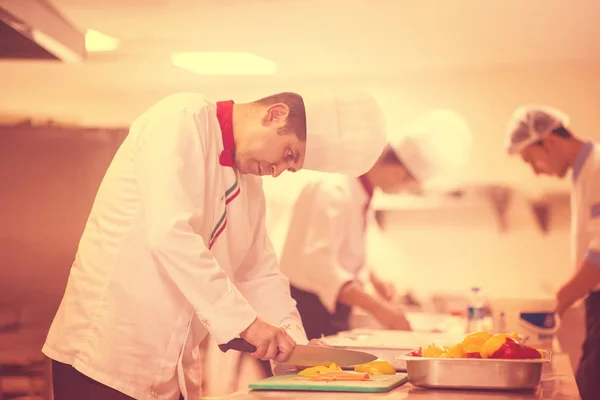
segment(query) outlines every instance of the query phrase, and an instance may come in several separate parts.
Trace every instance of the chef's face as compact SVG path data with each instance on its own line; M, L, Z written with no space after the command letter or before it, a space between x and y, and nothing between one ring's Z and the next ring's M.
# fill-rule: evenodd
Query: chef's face
M378 160L368 173L368 175L374 186L379 187L385 194L394 194L402 192L414 192L420 190L420 183L400 161L391 147L387 146Z
M554 176L562 179L566 174L569 168L569 163L562 150L557 138L551 135L544 140L526 147L521 153L521 157L526 163L530 165L536 175L543 175Z
M246 174L279 176L283 172L287 170L294 172L300 170L303 165L306 143L297 136L295 132L287 132L286 126L289 109L285 104L279 103L266 108L261 109L256 118L245 127L247 135L243 136L248 139L237 142L235 160L236 166L240 172Z
M403 192L408 192L417 191L420 187L419 183L403 165L385 164L380 166L378 173L379 177L378 179L379 183L378 185L383 192L387 194L395 194Z

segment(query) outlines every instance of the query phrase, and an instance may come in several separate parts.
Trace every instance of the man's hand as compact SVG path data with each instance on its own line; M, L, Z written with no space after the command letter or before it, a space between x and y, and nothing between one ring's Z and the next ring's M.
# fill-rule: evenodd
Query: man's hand
M571 279L560 289L556 295L557 304L556 307L555 312L560 316L577 301L586 296L600 283L600 268L586 260Z
M375 274L371 274L371 282L376 291L381 297L387 301L393 301L396 297L397 293L395 287L391 282L379 279Z
M359 307L375 317L376 319L388 329L399 330L411 330L410 324L406 318L403 310L389 302L381 300L366 292L355 282L349 282L343 286L338 297L339 301L347 305Z
M406 318L404 311L402 309L398 308L391 304L385 303L381 303L377 309L373 311L373 316L383 325L388 329L393 330L412 330L409 322Z
M286 362L291 356L296 346L295 341L282 329L269 324L258 318L239 336L244 339L256 347L256 351L250 355L256 359L267 360L274 360L281 363Z

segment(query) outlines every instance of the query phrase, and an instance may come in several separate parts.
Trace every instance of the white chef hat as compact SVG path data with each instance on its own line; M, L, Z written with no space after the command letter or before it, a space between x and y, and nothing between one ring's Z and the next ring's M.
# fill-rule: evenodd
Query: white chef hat
M472 142L471 132L467 122L460 114L450 110L432 110L422 115L412 122L400 138L390 143L392 148L403 164L420 183L447 173L452 173L466 165L469 158Z
M565 114L558 110L547 106L532 104L519 106L513 113L509 121L507 128L506 148L509 154L515 154L521 152L524 148L545 138L554 130L562 126L567 128L569 121L569 117Z
M376 100L369 94L359 91L343 91L324 90L316 92L301 92L305 107L307 128L306 151L303 168L309 170L333 173L338 173L355 177L366 173L375 163L381 154L386 144L386 126L382 110Z

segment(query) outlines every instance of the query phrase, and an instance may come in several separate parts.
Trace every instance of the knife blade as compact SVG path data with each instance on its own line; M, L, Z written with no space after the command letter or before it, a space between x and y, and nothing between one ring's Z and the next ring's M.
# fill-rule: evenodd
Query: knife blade
M335 363L341 367L351 367L378 359L377 357L371 354L363 352L329 347L309 345L297 345L290 359L285 363L288 364L306 367ZM219 345L219 349L223 352L230 350L252 353L256 351L256 347L245 340L240 338L235 338L225 344Z

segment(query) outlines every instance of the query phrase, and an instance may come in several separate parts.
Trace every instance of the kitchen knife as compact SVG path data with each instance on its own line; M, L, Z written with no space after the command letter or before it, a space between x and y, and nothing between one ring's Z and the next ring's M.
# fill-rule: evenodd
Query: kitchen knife
M284 363L288 364L306 367L335 363L341 367L351 367L360 364L366 363L377 359L377 357L371 354L363 352L329 347L309 345L296 345L293 353L289 360ZM257 348L245 340L240 338L235 338L227 343L219 345L220 350L224 352L231 350L253 353Z

